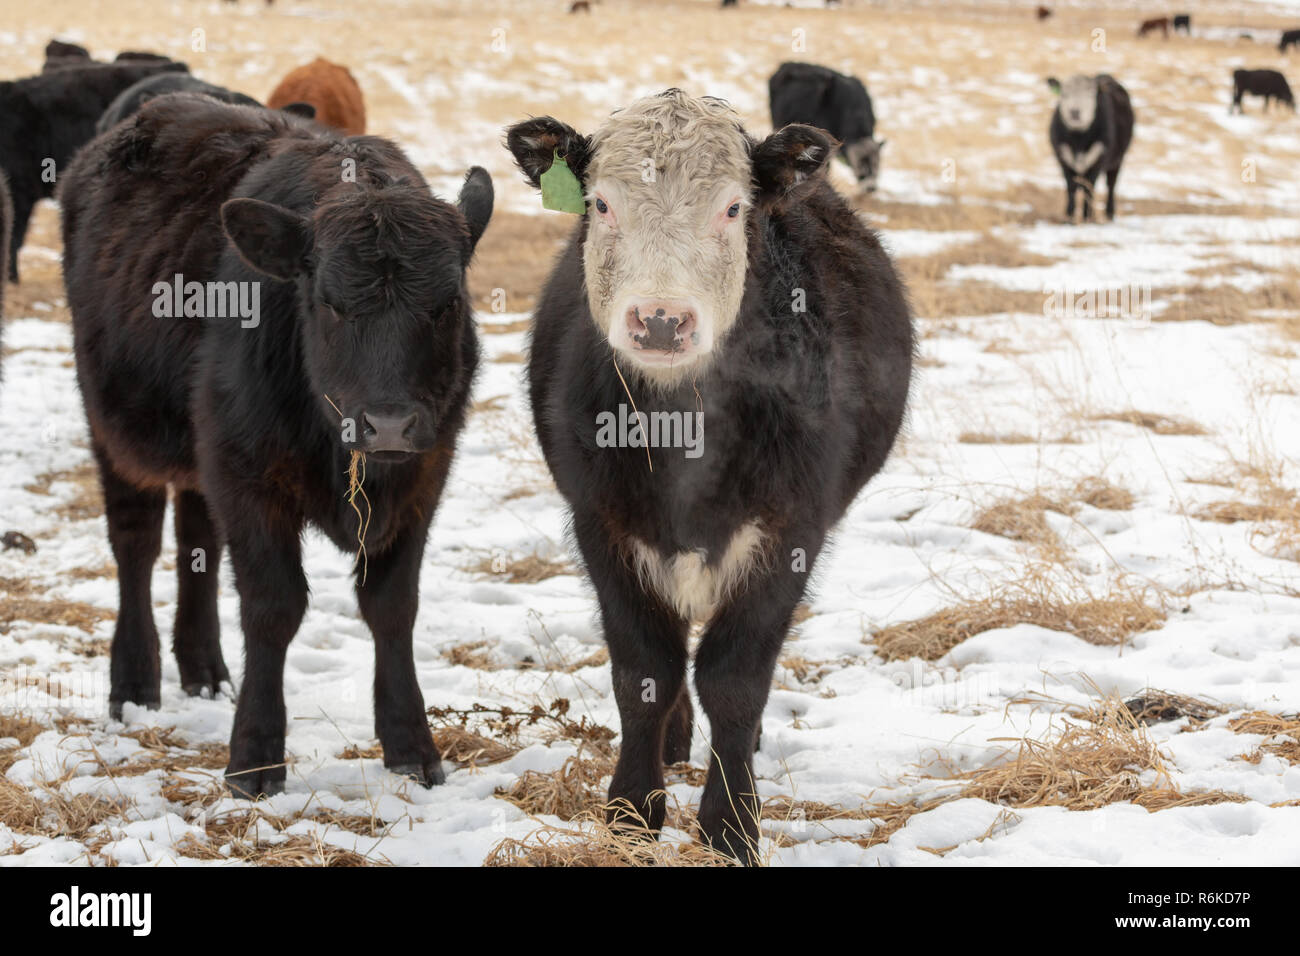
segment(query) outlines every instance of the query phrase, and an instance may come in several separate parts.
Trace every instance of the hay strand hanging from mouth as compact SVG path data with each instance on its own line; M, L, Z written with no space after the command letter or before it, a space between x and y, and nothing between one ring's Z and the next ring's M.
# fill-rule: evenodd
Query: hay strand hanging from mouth
M617 374L622 384L632 406L634 414L640 422L639 412L625 380L618 365L617 358L612 356L613 363ZM653 465L650 454L649 445L649 437L647 434L645 450L648 464L650 472L653 473Z
M358 548L353 567L354 571L359 563L362 569L360 583L364 586L368 569L368 557L365 544L365 538L373 514L373 510L364 489L365 471L365 454L353 449L347 473L349 480L347 495L347 501L357 515L358 523L357 536ZM364 518L356 501L358 493L367 507ZM343 420L343 413L326 393L325 398Z

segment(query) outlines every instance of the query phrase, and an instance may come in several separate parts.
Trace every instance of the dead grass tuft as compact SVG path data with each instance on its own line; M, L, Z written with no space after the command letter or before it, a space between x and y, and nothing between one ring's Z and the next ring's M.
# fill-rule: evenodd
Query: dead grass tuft
M114 612L81 602L38 596L46 594L46 588L30 580L0 577L0 591L6 596L0 604L0 634L7 634L15 622L22 622L78 628L88 634L92 633L99 622L115 618Z
M571 821L581 826L559 827L544 824L520 840L506 839L493 848L484 863L486 867L718 867L735 865L735 860L697 842L685 843L647 840L625 829L612 829L595 815L588 815Z
M1195 422L1173 416L1135 410L1128 410L1092 416L1093 421L1116 421L1140 426L1160 435L1201 436L1209 434L1207 429Z
M1036 444L1037 440L1030 436L1016 432L1001 434L984 432L964 431L958 437L958 442L968 444Z
M521 557L507 557L499 553L485 556L463 569L468 572L486 577L500 578L504 576L508 583L535 583L560 575L571 575L577 572L568 561L556 561L533 554Z
M1025 497L1003 500L977 513L971 525L974 530L1032 544L1051 550L1058 550L1063 543L1047 522L1045 513L1049 510L1068 515L1072 511L1069 506L1038 492Z
M1160 627L1166 616L1163 600L1149 587L1134 586L1123 579L1113 581L1107 594L1095 595L1080 584L1061 585L1046 566L1031 566L1021 578L997 588L987 595L972 598L918 620L892 625L876 631L866 642L876 644L876 653L890 661L917 657L934 661L967 639L990 630L1028 624L1072 634L1094 645L1119 646L1134 634Z
M1077 482L1074 487L1074 495L1083 503L1098 509L1123 511L1132 509L1135 503L1135 496L1126 489L1112 484L1102 477L1087 477Z
M1193 727L1226 712L1223 706L1203 699L1156 689L1148 689L1141 694L1123 702L1123 707L1134 720L1143 725L1176 720L1186 717ZM1105 711L1089 710L1083 716L1094 721L1105 719Z
M1229 728L1239 734L1261 735L1267 738L1256 750L1242 758L1257 764L1265 753L1276 755L1293 766L1300 765L1300 715L1282 715L1259 711L1253 711L1228 721Z
M587 758L580 747L578 753L566 759L560 769L552 772L526 771L509 789L498 791L498 795L530 815L551 815L567 822L584 815L594 816L604 811L605 799L602 781L613 773L614 761L612 755L597 754Z
M1058 733L1049 732L1043 739L1021 738L1017 743L1014 759L996 765L958 774L955 779L966 781L957 798L977 798L1015 808L1059 806L1075 811L1096 809L1116 802L1131 802L1150 811L1226 802L1246 802L1244 795L1219 791L1184 793L1172 781L1168 765L1144 727L1117 698L1108 698L1095 708L1094 719L1085 724L1066 720Z
M481 670L497 670L490 651L493 642L484 640L458 644L444 650L441 656L455 666L461 666Z

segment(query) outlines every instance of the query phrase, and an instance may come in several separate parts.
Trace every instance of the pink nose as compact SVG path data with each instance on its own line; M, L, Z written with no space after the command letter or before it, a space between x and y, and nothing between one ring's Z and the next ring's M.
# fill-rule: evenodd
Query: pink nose
M628 333L640 349L671 352L688 350L694 343L696 328L696 309L692 303L680 300L654 299L638 302L629 307L625 316Z

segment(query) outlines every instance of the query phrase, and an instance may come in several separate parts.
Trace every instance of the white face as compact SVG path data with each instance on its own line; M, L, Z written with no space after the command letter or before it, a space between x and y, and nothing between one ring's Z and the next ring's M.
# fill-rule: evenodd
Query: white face
M691 98L677 91L640 100L616 115L592 137L592 159L587 171L588 225L584 251L585 278L591 313L613 347L644 380L667 387L703 369L736 319L743 293L747 261L745 222L750 200L750 164L747 143L734 113L717 100Z
M1095 78L1076 74L1062 84L1058 109L1064 123L1068 128L1076 130L1087 130L1092 124L1095 117L1098 90Z

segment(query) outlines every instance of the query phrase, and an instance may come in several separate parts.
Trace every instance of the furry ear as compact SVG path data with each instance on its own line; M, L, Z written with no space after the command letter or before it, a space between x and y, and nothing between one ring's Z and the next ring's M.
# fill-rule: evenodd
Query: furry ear
M250 198L230 199L221 206L221 216L223 229L243 260L252 268L275 279L289 280L306 271L308 258L312 245L312 231L308 220L286 208Z
M540 189L540 176L550 168L557 151L585 189L585 174L589 159L589 138L578 133L568 125L547 116L523 121L508 128L506 145L529 182Z
M281 112L283 112L310 120L314 120L316 116L316 110L314 106L305 102L291 102L279 108Z
M1061 85L1059 80L1055 76L1047 78L1046 82L1050 90L1055 94L1059 96L1061 93Z
M492 181L488 173L483 168L475 166L469 169L457 200L457 205L465 219L470 231L470 246L470 255L487 226L492 214L494 202L494 191Z
M753 146L751 154L754 184L759 194L771 198L780 198L808 179L821 174L839 146L838 141L821 129L803 124L790 124Z

